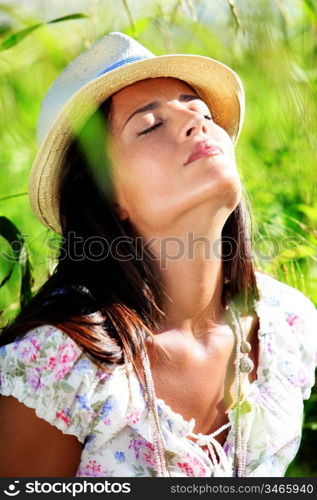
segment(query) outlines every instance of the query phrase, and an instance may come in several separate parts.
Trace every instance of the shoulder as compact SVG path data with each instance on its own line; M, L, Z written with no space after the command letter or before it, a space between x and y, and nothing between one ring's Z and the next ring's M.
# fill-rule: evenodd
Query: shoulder
M297 363L289 363L290 369L298 371L298 378L301 382L304 399L308 398L315 381L315 369L317 365L317 310L313 302L303 293L299 290L271 276L257 271L256 276L258 286L260 294L260 299L257 305L257 310L262 321L262 333L267 333L270 337L270 341L276 344L276 348L281 354L281 358L286 362L288 356L292 359L297 361Z
M127 403L126 389L127 385L124 375L124 367L105 364L103 369L91 360L81 349L65 332L51 325L42 325L29 331L22 338L0 348L0 394L13 396L26 405L34 409L38 417L43 418L66 433L76 435L82 443L92 427L103 412L103 407L107 402L117 400L115 416L117 425L125 411ZM112 432L109 424L108 435Z
M269 275L262 272L257 271L255 272L257 284L260 292L261 298L263 300L267 303L278 308L285 308L295 307L299 309L302 308L312 310L316 310L316 308L310 299L301 291Z
M256 271L256 279L260 294L259 304L265 306L266 310L275 313L276 317L283 316L287 324L295 329L301 325L307 328L310 324L311 328L317 319L317 310L313 302L301 291L269 275Z
M308 334L316 338L317 334L315 331L315 323L317 320L317 310L313 302L303 293L299 290L269 275L256 271L256 278L260 294L259 307L265 309L266 314L271 314L270 320L283 319L293 332L299 331L304 335ZM313 337L311 340L314 341Z
M10 361L10 364L16 360L21 365L33 364L33 366L40 366L44 369L49 370L54 368L58 361L61 365L76 361L81 356L82 352L77 344L61 330L51 325L42 325L29 331L15 341L0 348L0 357ZM45 365L45 361L50 361L50 365Z

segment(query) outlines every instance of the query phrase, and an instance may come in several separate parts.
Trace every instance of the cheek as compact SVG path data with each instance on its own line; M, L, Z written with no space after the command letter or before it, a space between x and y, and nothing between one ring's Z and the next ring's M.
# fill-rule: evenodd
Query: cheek
M173 148L169 152L168 148L163 148L158 141L140 141L140 143L132 148L121 148L116 155L116 163L118 174L126 183L133 184L134 189L147 189L148 185L155 187L155 184L163 182L170 173L171 167L174 163L174 158L171 159L171 152Z
M153 226L156 226L162 215L163 208L167 204L168 196L166 185L166 180L161 177L151 174L150 166L147 164L147 170L135 168L121 177L117 192L119 197L118 202L128 213L130 221L136 229L142 233L143 230L153 231Z
M167 173L162 162L154 158L153 155L141 155L132 154L128 155L117 155L115 165L113 169L114 188L116 193L117 201L132 214L138 212L141 207L143 211L145 206L149 207L157 204L164 194L166 190L166 179Z

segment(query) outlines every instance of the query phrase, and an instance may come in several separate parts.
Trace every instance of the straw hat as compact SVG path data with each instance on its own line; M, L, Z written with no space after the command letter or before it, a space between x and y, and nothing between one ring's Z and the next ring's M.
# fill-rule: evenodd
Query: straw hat
M243 123L245 103L243 85L237 74L223 63L207 57L196 55L175 54L156 56L132 38L122 33L112 32L102 38L72 61L55 80L44 97L39 115L37 135L40 147L31 170L29 180L29 198L32 210L42 224L57 232L61 232L59 218L58 195L57 187L64 156L71 138L98 107L104 101L111 95L126 86L146 78L173 77L184 81L191 85L212 111L215 122L227 131L234 144L237 140Z

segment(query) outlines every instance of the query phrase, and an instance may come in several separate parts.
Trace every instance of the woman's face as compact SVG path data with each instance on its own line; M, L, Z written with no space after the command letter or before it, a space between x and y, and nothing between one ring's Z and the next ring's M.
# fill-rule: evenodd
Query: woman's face
M124 88L113 95L110 119L110 132L108 148L113 174L116 201L120 207L120 219L129 218L131 223L142 233L169 232L175 223L191 212L198 216L215 213L226 208L229 215L238 203L241 195L241 185L236 167L233 143L226 131L215 123L207 106L185 83L177 79L164 77L140 81ZM206 142L221 147L222 154L211 155L212 148L205 147ZM194 152L198 153L193 161L189 161Z

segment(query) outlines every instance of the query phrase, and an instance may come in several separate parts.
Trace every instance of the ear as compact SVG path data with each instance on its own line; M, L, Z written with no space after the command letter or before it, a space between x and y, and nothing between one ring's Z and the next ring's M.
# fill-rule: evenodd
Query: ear
M122 208L118 203L115 203L114 206L115 211L120 220L127 220L129 217L129 215L126 209Z

